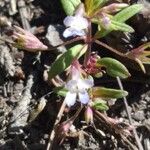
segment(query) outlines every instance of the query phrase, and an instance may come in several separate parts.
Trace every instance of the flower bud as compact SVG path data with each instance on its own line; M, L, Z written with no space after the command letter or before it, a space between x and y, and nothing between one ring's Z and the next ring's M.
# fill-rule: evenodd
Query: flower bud
M96 54L97 53L92 53L91 56L90 56L88 61L87 64L85 71L89 74L95 76L95 77L99 76L97 77L102 76L102 73L100 67L99 68L96 64L98 60L98 59L101 57Z
M31 33L19 27L15 26L14 25L15 30L12 36L12 37L14 40L14 46L18 48L24 49L30 52L36 52L42 50L40 51L44 50L47 50L48 48L47 46L43 44L40 40Z
M102 8L101 12L108 13L109 14L120 11L122 9L128 6L128 4L124 3L114 3L112 4L111 4Z
M88 106L85 112L85 120L87 124L89 124L93 123L93 112L91 108L91 107Z
M101 13L100 18L99 16L100 25L105 29L109 29L109 28L111 25L111 21L108 15L104 13Z

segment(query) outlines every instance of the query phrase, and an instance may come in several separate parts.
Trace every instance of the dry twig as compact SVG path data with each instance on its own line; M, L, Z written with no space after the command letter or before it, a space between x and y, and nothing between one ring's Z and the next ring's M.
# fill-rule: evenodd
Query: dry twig
M132 118L130 112L128 108L129 107L127 101L126 97L123 97L123 100L125 105L126 111L129 121L130 125L133 125ZM135 128L134 127L133 132L138 148L140 149L138 150L144 150L139 138ZM117 81L121 90L123 90L123 86L121 81L119 77L117 77Z
M63 115L64 110L66 106L66 104L64 100L59 111L56 118L52 132L50 133L49 140L47 146L48 147L45 149L50 150L52 149L52 147L55 135L55 129L57 125L60 121Z

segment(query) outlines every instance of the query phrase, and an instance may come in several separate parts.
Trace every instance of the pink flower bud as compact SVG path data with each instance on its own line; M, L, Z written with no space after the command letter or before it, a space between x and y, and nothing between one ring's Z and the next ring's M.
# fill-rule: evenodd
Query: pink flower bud
M124 3L114 3L112 4L111 4L102 8L101 12L108 13L108 14L120 11L122 9L128 6L128 4Z
M87 65L85 69L86 72L91 75L96 76L97 74L101 74L101 68L96 65L98 60L100 57L95 53L93 53L90 57L87 63Z
M93 113L92 109L88 106L85 112L85 120L87 124L89 124L93 123Z
M24 49L30 52L36 52L42 50L40 51L44 50L47 50L48 48L47 46L43 44L40 40L31 33L19 27L15 26L14 25L15 30L12 36L14 40L14 46L18 48Z

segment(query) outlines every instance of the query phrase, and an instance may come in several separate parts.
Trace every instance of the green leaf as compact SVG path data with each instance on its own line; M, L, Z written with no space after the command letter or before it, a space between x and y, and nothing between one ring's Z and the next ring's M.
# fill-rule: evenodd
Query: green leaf
M150 66L150 58L148 57L146 57L142 55L137 58L144 64L149 64Z
M130 74L127 69L122 63L115 59L107 57L103 57L105 58L102 58L97 61L97 65L100 66L104 66L106 69L107 74L113 77L117 77L117 76L121 78L126 78L130 76Z
M109 0L93 0L93 9L95 10L100 7Z
M75 58L77 59L81 57L86 51L87 49L87 45L83 45L79 44L80 45L77 45L71 48L66 52L59 57L52 65L50 69L48 75L49 73L49 79L51 79L57 75L61 73L67 68L69 67L72 62Z
M55 87L53 90L54 93L56 93L61 96L65 97L68 91L68 90L63 87Z
M92 98L101 98L108 99L112 99L117 98L115 99L122 98L128 95L128 92L127 91L114 89L102 87L92 87L90 91L92 96L94 97Z
M132 32L130 33L134 32L134 29L130 26L124 23L119 22L112 20L111 19L111 24L110 28L113 30L116 30L126 32Z
M107 105L107 102L99 98L95 100L94 101L92 105L93 108L100 111L105 111L109 109Z
M139 12L143 7L143 5L141 4L135 4L133 5L132 5L124 9L115 15L113 18L115 21L124 22Z
M93 0L85 0L85 5L86 13L89 14L90 14L90 13L92 10Z
M141 4L133 4L135 5L130 5L132 6L127 7L118 13L113 17L112 16L112 20L122 23L126 21L133 16L139 12L143 7L143 5ZM95 35L96 38L101 38L105 36L111 32L112 31L114 30L112 29L107 30L103 29L104 30L98 31L97 32Z
M64 10L66 14L71 16L72 15L73 15L77 7L81 2L80 0L61 0L62 5Z
M85 0L85 4L86 12L88 16L93 15L97 9L98 9L108 1L109 0Z

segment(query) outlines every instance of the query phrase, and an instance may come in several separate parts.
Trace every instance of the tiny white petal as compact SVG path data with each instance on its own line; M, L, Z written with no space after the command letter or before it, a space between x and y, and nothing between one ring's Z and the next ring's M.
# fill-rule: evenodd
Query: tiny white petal
M93 79L79 79L78 82L78 87L79 91L83 89L88 89L92 87L93 87L94 84Z
M63 37L67 38L73 36L73 34L72 30L69 29L71 28L69 28L65 29L65 31L63 33Z
M87 29L86 28L88 27L88 23L87 19L80 16L67 16L64 20L64 25L67 27L71 27L77 30Z
M65 87L71 92L76 92L77 90L77 81L75 80L70 80L66 83Z
M79 95L79 100L82 102L80 103L86 104L89 102L89 98L90 99L87 91L83 92L81 93L80 91L78 95Z
M78 29L84 29L88 28L88 23L87 19L79 16L75 16L75 18L76 18L74 23L73 26L74 27Z
M65 99L66 104L69 106L69 107L74 105L76 100L77 94L76 93L68 92L67 93Z
M68 27L72 26L75 21L75 17L73 16L67 16L64 20L63 22L66 27Z
M73 37L76 36L84 36L85 34L84 30L79 30L71 27L66 29L65 30L63 33L63 37L67 38L73 36Z

